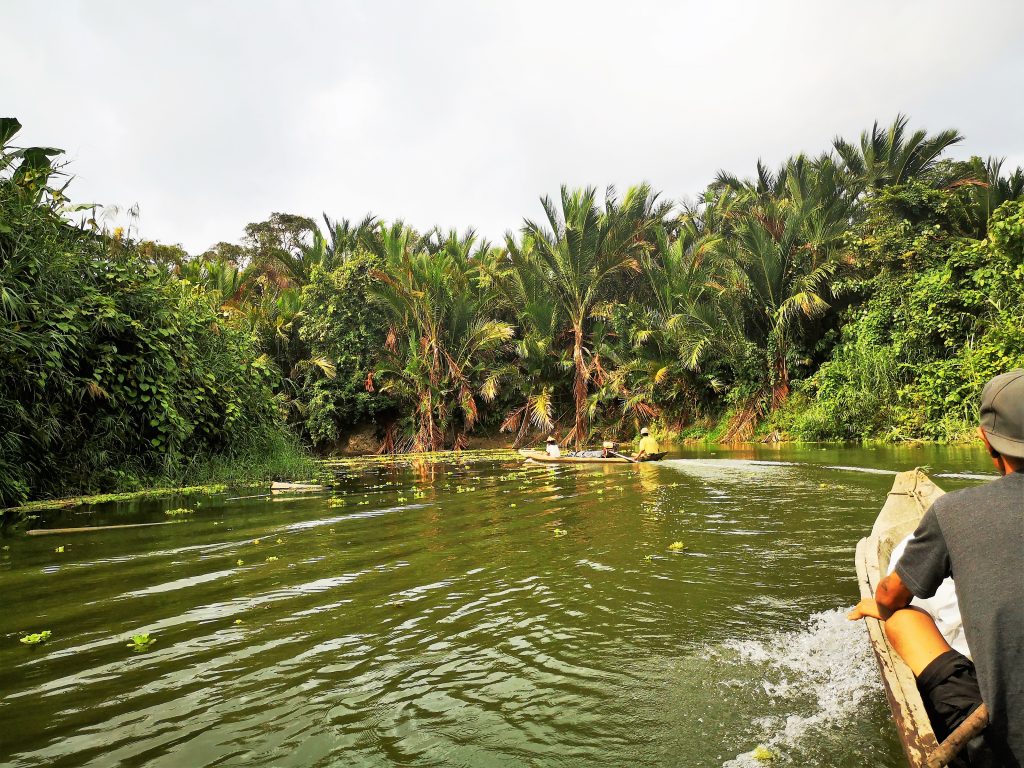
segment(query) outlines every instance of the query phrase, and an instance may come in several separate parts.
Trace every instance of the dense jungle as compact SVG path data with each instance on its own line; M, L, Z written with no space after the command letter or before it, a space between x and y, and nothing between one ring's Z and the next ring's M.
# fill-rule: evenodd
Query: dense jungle
M901 115L852 139L836 138L819 155L795 155L773 168L758 162L750 174L721 171L702 192L678 202L642 183L623 191L563 188L510 226L503 243L440 227L419 231L401 221L276 213L200 254L145 239L132 222L117 227L101 206L72 200L71 171L56 148L20 146L18 119L0 118L0 507L74 493L302 474L313 455L354 449L353 434L380 453L464 448L477 436L504 435L506 444L524 445L552 433L565 444L581 445L597 437L631 439L642 425L661 435L719 441L959 441L971 433L980 386L992 375L1024 364L1024 175L994 158L951 159L964 137L952 129L930 134Z

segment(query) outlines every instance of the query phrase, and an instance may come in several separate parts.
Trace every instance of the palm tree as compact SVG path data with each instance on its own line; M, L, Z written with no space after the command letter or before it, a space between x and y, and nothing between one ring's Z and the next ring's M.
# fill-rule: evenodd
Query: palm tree
M833 279L840 264L842 236L849 226L853 203L845 193L838 169L825 156L811 164L796 158L787 169L786 197L758 203L736 222L731 237L722 241L720 251L734 266L739 282L740 297L747 308L747 337L765 351L769 362L768 381L769 401L763 405L771 409L778 407L789 395L789 357L793 343L804 331L803 321L821 316L828 309ZM748 420L755 418L762 405L753 405L761 396L755 395L745 412Z
M416 237L411 231L394 227L382 229L376 245L385 262L374 274L377 282L371 289L389 316L390 324L382 362L368 380L369 388L377 387L413 405L413 431L407 444L413 451L443 449L450 429L458 426L453 445L463 448L466 433L472 429L479 415L477 395L490 400L498 393L494 367L495 353L514 335L512 325L492 317L498 299L495 285L488 277L495 253L471 231L460 237L455 231L443 236L436 232L430 249L426 239ZM455 415L462 417L459 426L452 422Z
M516 320L518 333L513 345L516 361L511 387L518 395L518 401L507 414L500 431L516 431L515 446L524 442L530 426L548 432L554 427L555 392L565 372L571 369L572 361L565 349L559 345L559 336L564 326L560 304L550 290L546 269L535 253L533 237L525 236L518 242L510 233L506 237L506 259L495 275L505 311Z
M852 177L859 191L874 191L890 185L901 184L923 176L934 167L940 156L949 147L962 141L964 137L954 129L948 129L932 136L922 129L906 136L908 117L899 113L888 129L881 128L876 120L871 131L862 132L859 145L855 145L837 136L832 143L840 157L848 174Z
M1024 170L1019 167L1012 172L1004 176L1002 172L1003 158L990 157L986 162L978 157L972 157L966 164L970 169L965 173L960 173L961 179L955 182L950 186L964 188L963 205L958 217L960 229L966 235L983 240L988 234L988 223L995 210L1006 201L1019 199L1024 193Z
M547 196L541 200L546 216L547 228L528 220L524 222L523 235L532 239L535 254L547 273L550 288L571 331L574 376L573 395L575 406L574 425L568 437L578 445L588 438L587 400L591 374L592 349L588 345L590 325L595 318L609 316L614 297L609 290L615 278L626 272L639 272L641 256L650 248L651 230L654 224L663 221L672 206L658 202L658 196L645 184L630 188L620 203L612 187L607 190L603 209L598 205L594 188L571 190L562 186L560 211Z

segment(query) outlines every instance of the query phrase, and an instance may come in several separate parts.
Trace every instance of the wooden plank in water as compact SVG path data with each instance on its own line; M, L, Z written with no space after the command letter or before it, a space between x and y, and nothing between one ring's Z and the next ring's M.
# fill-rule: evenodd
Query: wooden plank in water
M68 528L50 529L34 529L26 531L27 536L35 536L80 533L121 529L126 529L168 525L174 524L181 521L166 521L160 522L134 524L125 524L101 526L88 526Z

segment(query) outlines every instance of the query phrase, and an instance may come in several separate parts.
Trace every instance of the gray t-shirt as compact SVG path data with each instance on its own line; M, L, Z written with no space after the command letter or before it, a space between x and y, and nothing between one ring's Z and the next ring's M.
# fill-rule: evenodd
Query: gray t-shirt
M1024 764L1024 473L1014 472L987 484L943 495L927 511L895 570L908 589L921 599L932 596L945 577L952 575L963 619L965 634L975 662L981 694L990 711L990 731L1005 738L1018 763Z

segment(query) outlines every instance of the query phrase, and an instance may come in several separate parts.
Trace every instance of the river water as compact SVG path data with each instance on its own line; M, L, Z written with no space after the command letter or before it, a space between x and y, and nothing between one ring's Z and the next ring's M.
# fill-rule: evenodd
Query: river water
M46 522L53 527L167 520L166 508L192 507L182 524L61 536L6 536L0 563L0 764L12 766L509 766L763 766L751 753L759 746L774 755L774 766L895 766L903 764L862 626L842 618L857 596L852 558L856 542L869 528L897 471L924 464L947 491L982 481L994 471L984 451L965 448L831 448L782 446L729 450L679 450L658 466L544 466L468 453L456 461L376 463L341 470L336 490L324 495L259 498L257 491L70 510ZM50 642L32 648L18 643L22 634L50 629ZM125 646L137 632L156 638L147 651L135 653Z

